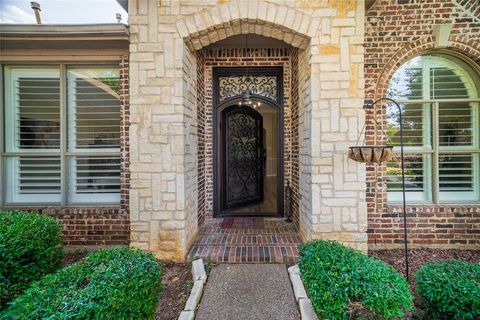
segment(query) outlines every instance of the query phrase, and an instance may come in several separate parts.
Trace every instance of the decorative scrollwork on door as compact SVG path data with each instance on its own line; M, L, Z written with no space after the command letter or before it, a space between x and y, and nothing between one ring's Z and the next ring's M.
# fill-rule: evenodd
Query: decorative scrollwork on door
M226 191L225 208L231 208L263 201L263 166L262 162L263 138L263 119L261 114L254 110L248 107L241 107L233 106L224 111L224 120L225 125L223 133L225 141L225 177L226 181L224 186Z
M229 75L227 76L220 76L218 80L219 82L219 92L218 94L220 103L224 101L225 99L240 95L244 92L248 90L252 93L268 98L278 103L277 87L278 89L278 81L277 76L263 75Z

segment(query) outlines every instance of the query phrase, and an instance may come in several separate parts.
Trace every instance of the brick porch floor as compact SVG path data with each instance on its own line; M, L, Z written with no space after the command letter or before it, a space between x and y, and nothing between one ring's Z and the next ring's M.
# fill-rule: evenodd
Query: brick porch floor
M191 249L188 255L188 259L204 258L214 263L268 262L275 263L295 263L298 256L298 245L302 241L294 224L285 222L283 218L239 217L234 218L213 218L207 219L201 227L195 239Z

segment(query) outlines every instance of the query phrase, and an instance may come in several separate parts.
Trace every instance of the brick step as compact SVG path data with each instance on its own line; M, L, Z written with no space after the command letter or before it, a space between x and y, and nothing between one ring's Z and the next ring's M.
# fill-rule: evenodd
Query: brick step
M301 242L301 237L297 234L229 234L207 234L203 235L199 235L194 241L194 245L260 245L264 246L269 245L296 245Z
M202 258L213 263L222 263L226 262L231 263L280 263L291 264L296 263L298 256L298 252L297 245L276 245L272 246L264 245L253 245L255 246L244 245L240 246L236 245L212 245L200 246L194 245L191 250L188 257L189 261Z
M247 229L235 228L231 228L209 227L204 227L200 229L198 235L209 234L246 234L250 235L261 234L276 234L274 235L283 234L298 234L298 231L293 227L287 227L265 228L256 229L254 228Z

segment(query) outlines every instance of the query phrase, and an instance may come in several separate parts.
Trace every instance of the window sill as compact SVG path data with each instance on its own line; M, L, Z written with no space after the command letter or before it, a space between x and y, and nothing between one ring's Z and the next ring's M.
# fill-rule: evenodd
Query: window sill
M34 203L36 204L28 203L10 203L8 204L4 204L0 206L0 208L11 209L22 207L23 208L94 208L98 207L120 208L121 205L118 203L88 203L90 204L83 203L75 204L61 205L57 203Z
M464 201L466 202L444 203L431 203L411 202L407 203L407 207L439 207L466 206L480 206L480 202L476 201ZM388 204L387 202L387 207L394 207L403 206L402 202L389 202Z

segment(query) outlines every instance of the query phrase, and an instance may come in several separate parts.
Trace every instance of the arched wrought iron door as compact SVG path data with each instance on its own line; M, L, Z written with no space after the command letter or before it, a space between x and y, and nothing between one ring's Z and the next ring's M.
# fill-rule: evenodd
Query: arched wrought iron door
M263 183L263 178L264 174L263 169L263 119L262 115L250 107L234 105L223 110L222 115L222 126L221 130L222 142L222 157L223 189L222 210L227 210L263 201L264 194Z
M284 202L284 171L283 122L283 69L279 67L259 67L251 68L221 67L213 69L213 192L214 216L283 216ZM263 126L272 121L272 117L264 118L262 111L267 107L272 109L276 116L275 120L278 125L275 132L275 142L278 147L275 156L277 160L275 178L269 178L265 168L273 168L266 165L266 151L267 145L264 138L264 130ZM247 89L251 94L253 104L248 106L245 102L242 95ZM259 108L261 102L261 109L253 109L255 102Z

